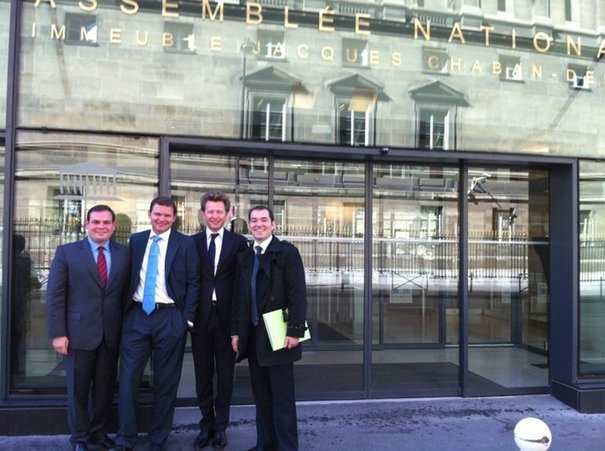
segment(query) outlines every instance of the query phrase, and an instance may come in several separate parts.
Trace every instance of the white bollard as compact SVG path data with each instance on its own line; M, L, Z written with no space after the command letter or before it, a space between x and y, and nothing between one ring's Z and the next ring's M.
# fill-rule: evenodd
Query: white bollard
M551 446L552 440L552 435L550 429L542 420L531 417L521 419L514 428L514 440L520 451L545 451Z

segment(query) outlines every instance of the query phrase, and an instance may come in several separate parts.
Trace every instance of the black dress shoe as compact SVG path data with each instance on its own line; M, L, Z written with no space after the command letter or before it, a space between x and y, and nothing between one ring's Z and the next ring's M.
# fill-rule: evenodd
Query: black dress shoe
M212 446L216 449L222 449L226 447L227 443L227 439L226 432L224 431L216 431L214 435L214 438L212 442Z
M131 451L135 448L132 447L129 447L121 445L116 445L114 448L115 451Z
M207 430L201 430L194 442L194 447L197 449L201 449L209 445L212 438L213 434Z
M73 446L73 451L88 451L88 447L86 443L82 442L76 442Z
M94 438L91 440L93 444L97 446L98 447L106 449L111 449L115 447L116 446L115 441L108 436L109 435L105 435L98 438Z

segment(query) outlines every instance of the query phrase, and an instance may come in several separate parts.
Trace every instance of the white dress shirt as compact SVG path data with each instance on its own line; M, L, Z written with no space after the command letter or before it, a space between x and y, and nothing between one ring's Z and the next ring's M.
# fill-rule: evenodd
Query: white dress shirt
M166 287L165 264L168 242L170 236L171 230L170 230L158 235L160 238L158 242L159 251L158 262L158 275L156 282L155 303L174 303L174 300L168 295ZM139 275L139 282L134 295L134 300L137 302L142 302L148 259L151 245L156 234L152 231L151 231Z

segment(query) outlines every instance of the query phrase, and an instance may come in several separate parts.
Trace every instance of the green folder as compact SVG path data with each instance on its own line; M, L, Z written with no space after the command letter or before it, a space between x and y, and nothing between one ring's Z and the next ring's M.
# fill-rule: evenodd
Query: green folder
M287 329L287 323L284 319L284 311L281 309L263 314L263 319L271 345L273 352L284 348ZM299 338L300 342L310 339L310 333L307 322L305 322L305 332L304 337Z

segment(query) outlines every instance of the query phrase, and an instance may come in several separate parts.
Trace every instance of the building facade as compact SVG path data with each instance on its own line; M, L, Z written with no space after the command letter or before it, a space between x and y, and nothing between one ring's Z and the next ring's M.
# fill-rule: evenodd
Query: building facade
M151 197L170 194L178 203L180 231L190 234L200 230L199 202L205 190L223 190L233 199L229 228L247 234L246 211L254 205L268 203L275 210L278 235L298 245L305 263L311 340L305 344L305 358L295 367L299 400L551 393L582 412L605 412L605 141L601 126L605 116L605 4L597 0L400 0L378 1L265 0L254 2L234 0L0 0L0 144L3 180L0 336L0 416L60 411L65 402L63 369L46 336L46 277L57 245L83 238L85 211L97 203L107 203L118 213L117 241L126 242L130 234L149 227L147 212ZM187 353L179 394L181 405L193 405L195 394L191 353ZM237 367L234 403L251 403L246 364ZM5 433L51 431L49 419L3 427Z

